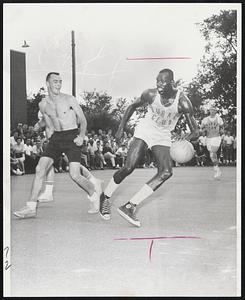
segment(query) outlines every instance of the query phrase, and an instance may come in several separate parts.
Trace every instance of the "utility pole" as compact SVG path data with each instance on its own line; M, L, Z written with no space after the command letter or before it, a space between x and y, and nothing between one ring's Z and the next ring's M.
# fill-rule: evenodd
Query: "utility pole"
M71 36L72 44L71 42L72 50L72 94L75 98L76 96L76 77L75 60L75 35L74 31L71 31Z

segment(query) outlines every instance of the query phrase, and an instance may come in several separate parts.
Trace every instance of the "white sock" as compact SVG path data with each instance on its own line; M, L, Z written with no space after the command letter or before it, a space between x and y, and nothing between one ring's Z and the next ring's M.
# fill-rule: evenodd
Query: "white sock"
M53 182L49 181L47 181L45 187L44 194L52 195L53 189Z
M94 185L97 183L97 179L91 174L89 178L86 178Z
M112 177L109 183L106 188L105 187L104 193L106 196L111 197L112 195L119 185L120 184L116 184L113 177Z
M27 202L26 201L27 206L33 210L35 210L37 206L37 202L31 201Z
M91 195L88 194L87 196L89 200L93 202L94 201L94 197L96 197L96 192L92 192L94 193Z
M129 201L132 203L137 205L147 198L148 197L154 192L150 186L146 184L133 196L133 198Z

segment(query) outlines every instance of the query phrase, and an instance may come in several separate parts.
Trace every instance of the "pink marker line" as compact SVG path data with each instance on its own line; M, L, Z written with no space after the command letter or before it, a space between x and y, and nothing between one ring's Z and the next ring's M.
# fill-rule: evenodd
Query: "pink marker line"
M149 259L151 263L151 261L152 248L153 246L154 240L152 240L150 245L149 254Z
M140 57L136 58L126 58L126 60L176 60L191 59L191 57Z
M201 239L200 237L192 236L165 236L163 237L143 237L125 238L114 238L114 240L122 240L120 241L129 240L151 240L151 242L149 252L149 259L151 263L152 253L152 249L154 241L154 240L169 239Z
M201 239L200 237L192 236L167 236L163 237L143 237L127 238L114 238L114 240L152 240L169 239Z

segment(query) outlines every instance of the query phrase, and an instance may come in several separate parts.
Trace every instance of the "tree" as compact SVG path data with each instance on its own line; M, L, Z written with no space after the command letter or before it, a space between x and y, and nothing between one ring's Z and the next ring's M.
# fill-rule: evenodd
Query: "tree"
M118 99L115 105L112 97L105 92L99 92L95 90L91 92L86 91L81 95L83 99L83 103L81 105L87 120L87 127L88 131L95 130L93 131L98 131L98 129L102 129L106 131L111 128L114 135L120 123L122 114L126 108L127 100L123 98Z
M32 125L33 126L38 120L39 103L42 99L44 96L44 88L42 87L37 94L33 94L33 95L31 98L27 99L27 121L28 125Z
M235 10L222 10L219 15L214 15L198 24L200 26L200 30L207 42L205 49L205 53L202 59L197 75L189 87L189 92L194 93L197 98L197 102L202 103L207 99L213 100L220 111L229 127L229 129L234 130L236 126L236 108L237 70L237 14Z

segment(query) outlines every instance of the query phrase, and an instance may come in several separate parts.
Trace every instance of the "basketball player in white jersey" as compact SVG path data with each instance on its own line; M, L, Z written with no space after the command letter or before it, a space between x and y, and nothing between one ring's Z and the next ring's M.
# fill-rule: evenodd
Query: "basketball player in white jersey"
M48 171L58 157L59 158L62 152L66 153L69 160L69 173L71 178L79 187L85 191L93 202L99 202L99 196L93 184L83 176L81 174L80 162L81 158L81 148L85 135L87 124L87 122L82 110L75 97L60 92L62 85L62 79L59 73L55 72L49 72L46 77L46 81L48 92L48 96L39 103L39 109L44 117L46 126L55 129L49 140L48 145L38 163L32 186L31 195L23 208L14 212L14 215L19 218L27 218L36 217L37 211L37 205L38 197L42 188L43 181L44 181Z
M214 170L214 178L218 179L219 181L221 174L221 172L219 166L219 162L217 156L217 152L219 148L221 143L221 139L220 132L222 131L223 127L223 120L217 114L217 109L213 106L208 110L210 111L210 115L209 116L204 118L201 123L201 130L205 130L206 132L206 140L207 148L210 154L211 161L213 162Z
M157 75L156 82L157 88L144 91L141 96L132 104L127 108L123 117L120 125L116 134L118 140L122 137L125 125L136 109L141 106L148 106L148 111L145 116L139 122L135 130L134 138L130 146L125 165L114 174L108 185L105 189L100 198L100 214L102 218L106 220L110 219L110 208L111 204L110 197L119 185L128 175L132 173L144 152L147 147L151 148L153 154L157 165L157 174L151 179L125 204L118 208L119 214L129 222L137 227L142 226L136 216L136 208L141 202L152 194L156 190L167 180L172 176L172 161L170 156L171 136L171 132L175 127L180 116L184 114L191 132L188 136L187 140L198 139L198 127L194 118L192 105L190 101L183 92L175 88L174 77L173 72L169 69L164 69Z
M49 170L47 172L46 179L44 183L44 191L39 194L38 198L38 202L42 203L51 202L53 201L53 195L54 173L54 166L51 166ZM45 119L43 115L39 109L38 115L39 121L35 124L34 129L35 131L39 131L41 129L45 128L46 138L50 139L54 131L54 129L51 125L53 124L46 124ZM92 175L84 166L80 164L81 172L82 175L94 185L95 190L100 196L101 190L101 181ZM99 211L99 201L93 201L90 196L88 198L90 202L90 207L88 211L88 213L92 214L100 212Z

